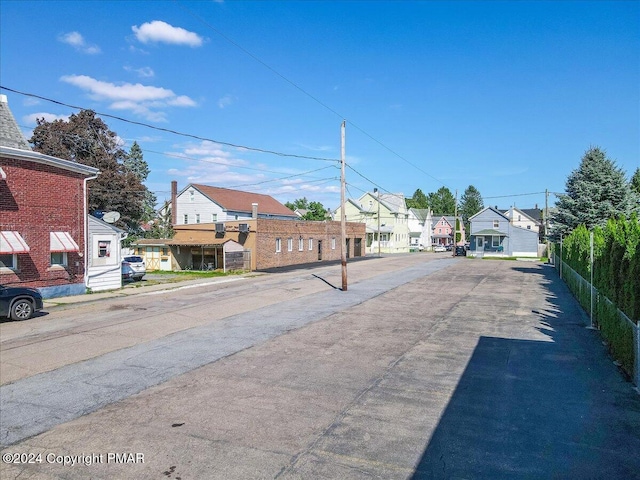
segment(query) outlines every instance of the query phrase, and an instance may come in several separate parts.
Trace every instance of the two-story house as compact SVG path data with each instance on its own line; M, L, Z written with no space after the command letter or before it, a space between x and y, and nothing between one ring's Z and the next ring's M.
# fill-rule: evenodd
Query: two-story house
M378 192L367 192L357 199L348 199L345 203L346 222L366 223L366 241L367 253L405 253L409 251L410 244L409 214L403 193L393 194L378 194ZM338 207L335 211L335 219L339 221L342 208Z
M463 222L459 219L458 232L460 239L457 243L454 238L455 224L456 226L455 216L443 215L433 215L432 232L433 245L444 245L444 246L456 244L463 245L465 244L466 234Z
M475 256L538 257L538 232L532 229L523 228L512 223L511 218L496 208L487 207L470 218L470 245L468 255Z
M432 237L432 212L428 209L423 209L409 208L408 224L410 232L410 248L413 250L419 249L430 250L433 242Z
M45 298L86 293L85 278L88 252L87 203L87 183L99 173L98 169L75 162L46 155L33 151L22 134L8 106L7 97L0 94L0 284L37 287Z

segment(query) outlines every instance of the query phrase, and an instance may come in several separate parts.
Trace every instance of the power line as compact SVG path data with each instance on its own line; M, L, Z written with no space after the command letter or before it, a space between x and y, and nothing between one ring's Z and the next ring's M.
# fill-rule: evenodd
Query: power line
M493 199L500 198L506 198L524 196L528 196L535 195L544 194L547 192L541 191L543 192L524 193L520 194L506 195L496 196L486 197L482 197L483 200Z
M155 130L173 134L202 141L207 141L230 147L244 149L255 152L266 154L270 154L282 157L287 157L320 161L337 162L340 160L327 158L285 153L222 141L187 133L155 126L141 122L127 119L121 117L99 112L92 110L99 116L110 118L130 124L141 126ZM23 92L0 85L0 88L14 93L42 100L77 110L91 110L69 104L34 94Z

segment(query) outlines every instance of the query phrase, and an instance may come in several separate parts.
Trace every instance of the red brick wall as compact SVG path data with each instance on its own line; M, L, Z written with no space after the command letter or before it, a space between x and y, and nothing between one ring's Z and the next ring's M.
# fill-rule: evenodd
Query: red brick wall
M257 219L256 249L255 256L257 270L290 265L318 262L318 241L322 240L322 261L341 260L341 227L340 222L330 221L322 222ZM347 222L347 236L350 240L349 251L349 257L355 257L355 238L361 238L361 255L365 256L365 224ZM281 238L281 251L276 253L276 238ZM303 250L299 251L298 241L301 236L304 240ZM288 238L293 238L292 251L288 251ZM308 239L313 238L313 250L308 249ZM331 249L331 241L334 237L336 244L335 249Z
M38 287L84 283L84 216L83 175L29 161L0 158L0 165L6 174L6 180L0 180L0 231L18 231L30 247L30 253L18 255L18 272L0 273L0 283ZM68 252L68 267L64 270L50 268L50 231L67 231L79 246L80 252Z

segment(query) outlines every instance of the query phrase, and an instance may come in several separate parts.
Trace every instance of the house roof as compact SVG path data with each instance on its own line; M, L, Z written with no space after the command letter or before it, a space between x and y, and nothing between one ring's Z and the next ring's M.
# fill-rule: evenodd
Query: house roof
M477 232L475 232L471 233L471 236L490 236L488 235L495 236L509 236L505 233L494 229L484 229Z
M405 213L407 212L404 194L400 193L389 193L387 194L380 194L379 198L381 203L387 206L392 212L397 213Z
M99 169L72 161L46 155L33 151L24 137L17 124L9 107L6 95L0 95L0 156L20 160L24 160L56 167L88 176L99 174ZM7 174L2 174L3 179Z
M430 209L423 209L411 208L410 210L415 216L419 221L423 222L428 218Z
M269 195L260 194L198 184L190 184L179 193L181 194L192 186L212 201L227 211L247 212L252 213L252 203L258 203L258 213L299 218L294 212L279 202Z
M533 222L539 222L541 218L541 211L538 209L520 209L516 207L512 207L503 213L508 216L510 211L518 212L529 220Z
M469 222L477 216L488 210L489 210L502 217L507 220L511 220L504 213L497 209L493 207L485 207L484 209L469 218Z
M31 151L31 147L19 128L8 105L8 103L6 95L0 95L0 145L18 149Z

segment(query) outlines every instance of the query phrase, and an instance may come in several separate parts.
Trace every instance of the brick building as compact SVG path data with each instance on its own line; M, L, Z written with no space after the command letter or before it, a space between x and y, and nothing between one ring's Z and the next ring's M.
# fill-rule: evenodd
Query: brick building
M84 293L87 223L86 201L87 195L87 181L99 173L97 169L71 161L48 156L32 151L17 125L8 105L6 96L0 94L0 283L6 285L18 285L38 288L45 297Z
M162 248L170 249L172 266L172 270L193 269L199 270L211 268L218 269L227 269L229 255L227 251L230 243L241 246L244 253L244 269L256 270L318 262L341 260L341 222L326 221L279 220L255 218L250 220L229 221L222 223L179 225L174 226L175 234L173 239L162 240ZM364 256L365 224L348 222L346 230L347 238L347 257ZM135 245L136 253L146 257L153 241L153 248L158 248L158 241L146 239Z

